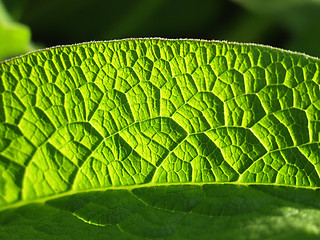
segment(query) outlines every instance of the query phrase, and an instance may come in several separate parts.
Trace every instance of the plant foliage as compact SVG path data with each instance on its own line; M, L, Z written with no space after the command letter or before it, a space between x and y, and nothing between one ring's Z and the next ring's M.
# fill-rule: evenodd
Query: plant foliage
M263 46L193 40L132 39L128 40L90 43L54 48L37 52L0 64L0 232L3 239L85 239L89 238L104 239L108 237L116 239L292 239L298 236L304 239L320 237L319 189L320 185L320 148L319 141L320 117L319 60L308 56Z

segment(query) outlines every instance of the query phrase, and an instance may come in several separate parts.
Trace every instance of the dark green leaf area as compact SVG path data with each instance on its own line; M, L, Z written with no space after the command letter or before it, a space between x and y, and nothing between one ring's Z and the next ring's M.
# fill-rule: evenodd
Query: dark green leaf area
M22 207L5 211L0 215L0 231L4 240L37 237L33 239L70 239L70 234L76 239L216 239L229 239L235 236L239 239L257 239L257 235L262 239L315 239L319 234L317 228L320 221L320 204L317 200L320 196L320 192L316 190L285 187L263 186L247 186L223 184L210 185L183 185L148 187L134 188L130 190L119 190L93 191L71 195L41 203L26 205Z

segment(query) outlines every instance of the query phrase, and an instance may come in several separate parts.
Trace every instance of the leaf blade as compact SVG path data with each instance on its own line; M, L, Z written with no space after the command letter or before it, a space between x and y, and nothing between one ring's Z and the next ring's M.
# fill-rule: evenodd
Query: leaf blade
M83 194L91 199L95 193L108 196L118 189L125 193L124 202L133 198L127 195L148 188L153 189L163 185L173 189L177 198L180 186L193 184L202 188L209 184L211 189L228 188L226 183L238 184L242 194L247 195L245 186L255 184L307 188L312 192L320 187L319 170L318 114L319 84L319 60L305 55L262 46L217 42L190 40L134 39L119 41L90 43L50 49L5 62L0 65L2 121L0 125L1 179L2 185L0 202L5 213L19 206L27 211L33 201L38 209L65 198L68 205ZM156 208L151 212L142 214L152 230L161 223L151 218L152 214L162 216L178 228L170 232L169 226L161 227L149 236L174 238L176 230L189 219L188 210L170 214ZM86 204L98 207L90 210L84 208L78 218L87 223L105 227L111 224L115 229L118 223L106 221L105 217L113 219L113 212L102 213L109 203L98 206L96 200L89 200ZM125 227L136 237L147 233L141 228L134 230L127 222L124 227L119 225L121 233ZM77 215L71 209L63 207L63 211ZM252 194L257 203L260 195ZM140 207L141 201L139 196L135 201ZM167 190L161 190L163 199ZM285 229L293 223L286 222ZM293 205L296 210L304 207ZM200 205L207 200L199 199ZM210 221L214 229L216 222ZM246 212L239 219L245 218ZM152 196L149 192L145 197Z

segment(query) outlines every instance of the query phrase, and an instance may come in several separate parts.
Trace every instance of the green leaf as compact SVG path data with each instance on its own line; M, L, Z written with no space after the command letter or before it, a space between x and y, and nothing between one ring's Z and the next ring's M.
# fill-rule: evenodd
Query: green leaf
M49 49L1 63L0 70L0 232L3 239L211 239L314 239L320 236L319 168L320 158L319 132L320 118L319 60L305 55L263 46L210 41L187 40L133 39L127 40L89 43Z

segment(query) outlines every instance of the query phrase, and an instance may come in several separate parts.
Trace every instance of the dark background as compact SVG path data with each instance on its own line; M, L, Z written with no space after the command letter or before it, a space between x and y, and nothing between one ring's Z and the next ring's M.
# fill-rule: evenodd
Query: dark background
M223 40L241 42L254 42L306 53L315 56L320 56L320 2L309 0L236 0L232 1L224 0L214 0L210 1L198 0L112 0L105 1L96 0L2 0L6 8L13 19L28 26L31 30L32 41L38 48L97 40L105 40L138 37L189 38Z

